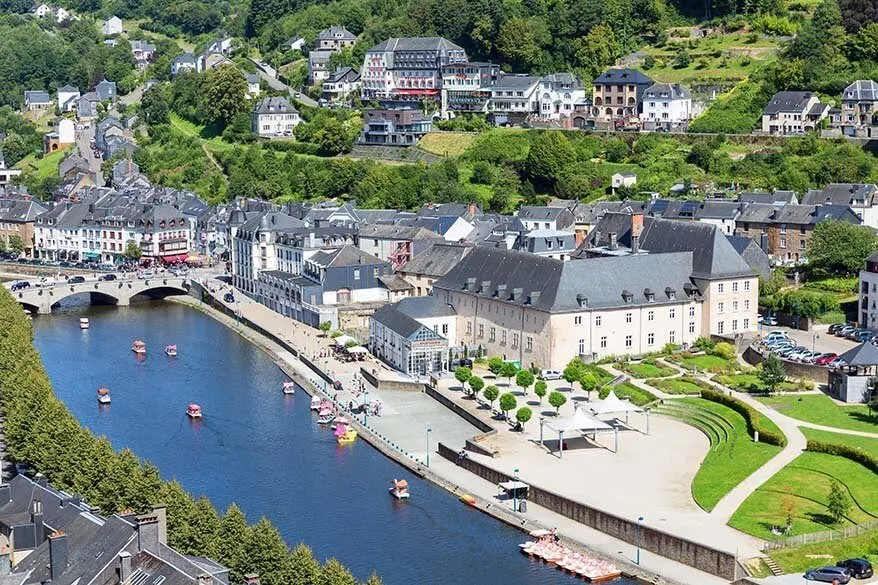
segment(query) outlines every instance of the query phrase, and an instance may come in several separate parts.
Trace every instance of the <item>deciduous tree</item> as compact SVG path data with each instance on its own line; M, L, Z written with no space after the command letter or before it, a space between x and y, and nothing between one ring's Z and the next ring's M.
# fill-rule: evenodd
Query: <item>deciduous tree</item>
M549 394L548 400L550 405L556 409L556 415L559 411L560 407L564 405L567 400L565 395L558 391L554 391Z
M224 64L208 72L204 85L204 94L203 105L206 121L225 127L241 112L245 111L249 104L246 99L247 89L247 83L242 73L234 65Z
M818 222L808 242L807 252L808 262L813 269L823 274L849 274L854 273L863 267L866 259L878 246L878 238L870 228L841 221L830 220Z
M508 412L515 409L517 404L516 397L511 393L508 392L501 395L499 404L501 411L503 411L505 418L508 418Z
M759 379L765 384L768 389L769 393L772 393L778 385L784 381L786 377L785 369L781 361L775 354L771 353L761 364L761 369L758 374Z

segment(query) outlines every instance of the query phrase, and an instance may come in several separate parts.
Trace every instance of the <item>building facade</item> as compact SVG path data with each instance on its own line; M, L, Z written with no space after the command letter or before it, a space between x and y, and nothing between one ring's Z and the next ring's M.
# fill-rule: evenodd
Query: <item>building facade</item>
M391 38L371 48L366 52L361 73L361 93L364 99L419 101L426 99L439 101L442 84L443 66L454 63L465 63L468 59L464 49L441 37Z
M419 139L432 130L432 120L424 118L421 109L392 109L370 110L366 109L364 113L364 125L359 142L368 145L397 146L410 146L416 144Z
M763 111L761 122L761 130L772 135L778 135L797 134L813 130L818 127L819 122L828 116L829 106L820 102L818 97L811 92L790 91L776 93Z
M289 100L283 97L268 97L259 101L251 114L252 130L262 138L285 137L292 137L294 129L301 121L298 110L290 104Z
M691 94L688 89L679 84L657 83L647 88L643 95L641 119L644 130L653 131L660 129L667 130L684 130L688 127L688 123L692 118L692 103Z

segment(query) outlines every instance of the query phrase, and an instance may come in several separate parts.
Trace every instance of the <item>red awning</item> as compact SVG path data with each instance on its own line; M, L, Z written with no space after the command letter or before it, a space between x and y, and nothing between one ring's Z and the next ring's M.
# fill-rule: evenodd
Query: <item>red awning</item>
M188 254L178 254L174 255L161 256L162 260L168 263L172 263L183 262L188 258Z
M397 94L406 95L435 95L439 93L439 89L423 88L398 88L394 90Z

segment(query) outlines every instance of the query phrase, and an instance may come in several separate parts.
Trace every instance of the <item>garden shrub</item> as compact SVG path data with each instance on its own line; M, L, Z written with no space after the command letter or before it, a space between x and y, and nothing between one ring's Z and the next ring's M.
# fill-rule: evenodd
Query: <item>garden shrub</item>
M847 445L829 443L812 439L808 439L806 449L808 451L828 454L843 457L862 465L874 472L878 474L878 458L875 457L857 448Z
M748 432L752 437L754 432L758 432L760 442L782 447L786 446L786 437L780 434L761 428L759 421L759 413L754 409L740 400L734 397L715 390L703 390L701 394L702 398L728 406L743 416L747 425Z
M730 361L735 361L737 352L735 348L732 344L725 342L721 342L716 344L708 353Z

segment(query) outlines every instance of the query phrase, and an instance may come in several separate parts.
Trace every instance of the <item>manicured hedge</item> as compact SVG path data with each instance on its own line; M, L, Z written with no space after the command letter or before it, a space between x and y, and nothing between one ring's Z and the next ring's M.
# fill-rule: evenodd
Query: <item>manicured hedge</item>
M706 389L701 392L701 398L725 405L742 415L745 420L747 425L748 432L752 437L755 432L759 432L759 441L765 443L782 447L786 446L786 437L771 430L763 429L759 423L759 413L754 409L742 401L734 397L712 389Z
M829 443L808 438L806 450L809 451L828 454L843 457L851 460L862 465L878 474L878 459L870 454L851 446L846 445Z

